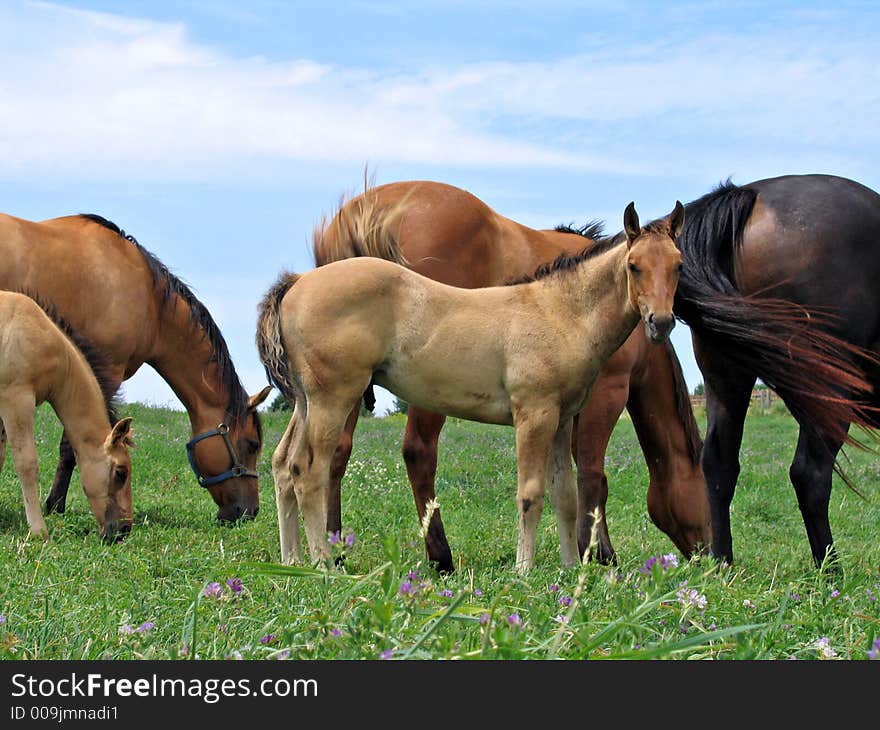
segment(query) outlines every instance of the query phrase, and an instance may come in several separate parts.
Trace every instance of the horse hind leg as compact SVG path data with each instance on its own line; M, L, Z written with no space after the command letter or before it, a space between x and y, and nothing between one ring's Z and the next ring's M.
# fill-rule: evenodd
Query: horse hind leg
M402 452L417 509L419 519L423 526L428 511L428 507L435 499L435 481L437 465L439 436L446 419L444 415L409 406L406 428L403 439ZM432 510L424 536L427 559L435 564L438 571L442 574L454 572L454 564L442 521L439 507Z
M341 486L352 451L353 445L353 434L359 418L362 398L359 398L349 414L333 455L330 471L330 478L327 499L327 533L341 533L342 528L341 505Z
M64 430L59 445L59 459L51 488L45 502L45 509L47 514L55 513L64 514L66 507L66 500L73 471L76 464L75 454Z
M285 431L272 456L272 466L282 564L286 565L302 561L302 553L299 523L299 510L293 481L299 476L299 466L291 463L291 442L299 436L297 429L301 427L301 418L298 412L299 406L295 406L293 414Z
M829 510L834 462L842 444L838 441L832 442L823 439L811 429L801 426L794 458L789 471L790 479L795 490L808 538L814 562L818 568L825 566L831 569L835 567L836 559L829 519Z

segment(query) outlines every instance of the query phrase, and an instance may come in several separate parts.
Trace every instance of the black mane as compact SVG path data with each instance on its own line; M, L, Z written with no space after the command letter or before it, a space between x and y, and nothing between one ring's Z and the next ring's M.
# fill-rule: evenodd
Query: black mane
M119 419L117 410L120 404L118 398L119 386L114 386L110 359L86 337L74 329L67 320L58 313L54 304L40 298L34 291L20 291L25 295L35 301L57 327L73 344L85 358L99 386L105 402L108 416L111 425L115 424Z
M600 221L592 221L579 228L575 228L569 225L560 225L555 228L556 232L578 235L590 241L579 253L562 253L551 262L541 265L531 274L509 281L506 285L514 285L530 283L539 280L556 273L573 269L581 263L604 253L622 242L622 233L614 236L606 236L603 231L604 227Z
M211 360L217 363L222 384L230 393L229 415L233 422L237 423L246 415L248 398L230 356L227 345L218 327L207 309L194 294L189 287L170 271L156 256L139 244L133 236L127 234L114 223L96 214L81 214L81 216L110 230L134 245L146 261L156 288L165 306L176 295L186 304L189 310L192 324L203 332L211 346L213 352ZM259 430L259 418L255 419Z

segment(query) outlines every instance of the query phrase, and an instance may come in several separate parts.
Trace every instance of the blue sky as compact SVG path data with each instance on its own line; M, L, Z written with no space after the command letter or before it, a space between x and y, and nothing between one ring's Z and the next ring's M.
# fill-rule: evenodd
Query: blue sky
M0 0L0 210L32 220L90 211L112 219L166 263L207 305L224 333L243 382L251 393L266 384L253 342L257 302L281 269L311 269L309 241L314 223L362 185L366 165L377 183L408 179L434 179L466 188L503 214L536 228L603 218L609 231L619 231L623 207L633 199L643 220L666 214L677 199L691 201L728 176L738 183L784 174L820 172L844 175L880 190L877 126L880 119L880 67L876 55L880 5L864 2L615 2L524 1L316 2L174 0L83 1L55 3ZM167 385L147 365L123 387L126 400L181 407ZM686 326L672 333L690 388L701 381Z

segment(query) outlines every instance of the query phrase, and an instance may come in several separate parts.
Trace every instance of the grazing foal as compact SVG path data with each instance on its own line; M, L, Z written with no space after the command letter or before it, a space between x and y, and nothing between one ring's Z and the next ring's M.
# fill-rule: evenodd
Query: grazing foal
M537 529L549 475L563 563L570 566L579 561L575 527L577 499L570 453L572 420L583 405L600 370L642 319L649 340L663 342L674 325L672 305L682 259L674 243L685 218L680 202L668 217L642 229L632 202L624 211L624 233L588 248L577 256L562 256L527 283L467 290L443 284L377 257L341 260L300 275L284 273L261 301L256 345L271 382L294 403L293 415L273 457L282 562L302 559L297 512L302 509L306 536L313 561L328 557L326 534L327 498L332 458L349 413L372 381L420 408L486 423L514 425L516 436L519 527L516 567L522 573L534 565Z
M23 294L3 291L0 295L0 431L5 428L16 472L21 482L26 516L30 533L47 539L48 533L40 508L38 463L34 435L34 416L36 406L47 400L61 421L80 464L82 485L105 541L113 541L130 530L132 521L130 438L131 417L116 421L112 412L111 393L104 393L92 365L99 362L94 352L89 352L93 360L87 358L85 346L68 335L34 300ZM5 444L0 436L0 467L5 453Z

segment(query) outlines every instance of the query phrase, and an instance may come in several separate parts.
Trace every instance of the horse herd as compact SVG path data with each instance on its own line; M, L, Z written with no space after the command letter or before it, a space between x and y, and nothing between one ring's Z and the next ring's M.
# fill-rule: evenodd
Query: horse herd
M35 406L48 400L63 425L58 465L44 511L63 512L74 465L105 540L117 540L132 528L130 418L117 419L113 395L145 363L157 370L186 408L193 434L185 449L198 483L209 492L224 523L256 517L259 507L257 462L264 442L258 408L275 386L293 403L293 414L272 458L282 562L301 560L300 510L312 561L328 558L327 534L341 529L341 485L362 400L371 405L376 384L410 403L402 451L420 520L424 520L427 558L442 572L455 569L434 492L439 435L447 415L515 427L519 529L515 569L531 569L547 483L557 521L562 561L616 560L605 518L605 449L622 408L628 408L648 467L648 515L686 557L707 548L718 561L733 563L730 508L739 472L739 454L750 393L758 378L779 394L800 426L790 474L816 565L835 557L828 515L833 472L843 443L867 446L849 432L854 424L873 436L878 420L880 366L880 195L855 181L828 175L788 175L737 186L727 182L686 205L676 201L669 215L642 225L633 203L624 208L622 232L606 236L599 224L537 231L502 216L467 191L434 181L409 181L367 188L314 229L315 269L301 274L283 272L260 302L255 342L270 384L250 397L242 387L221 332L206 308L166 266L116 225L97 215L66 216L38 223L0 214L0 468L8 445L21 483L29 532L46 537L33 432ZM677 318L688 324L705 385L707 426L704 443L697 428L679 363L668 336Z

